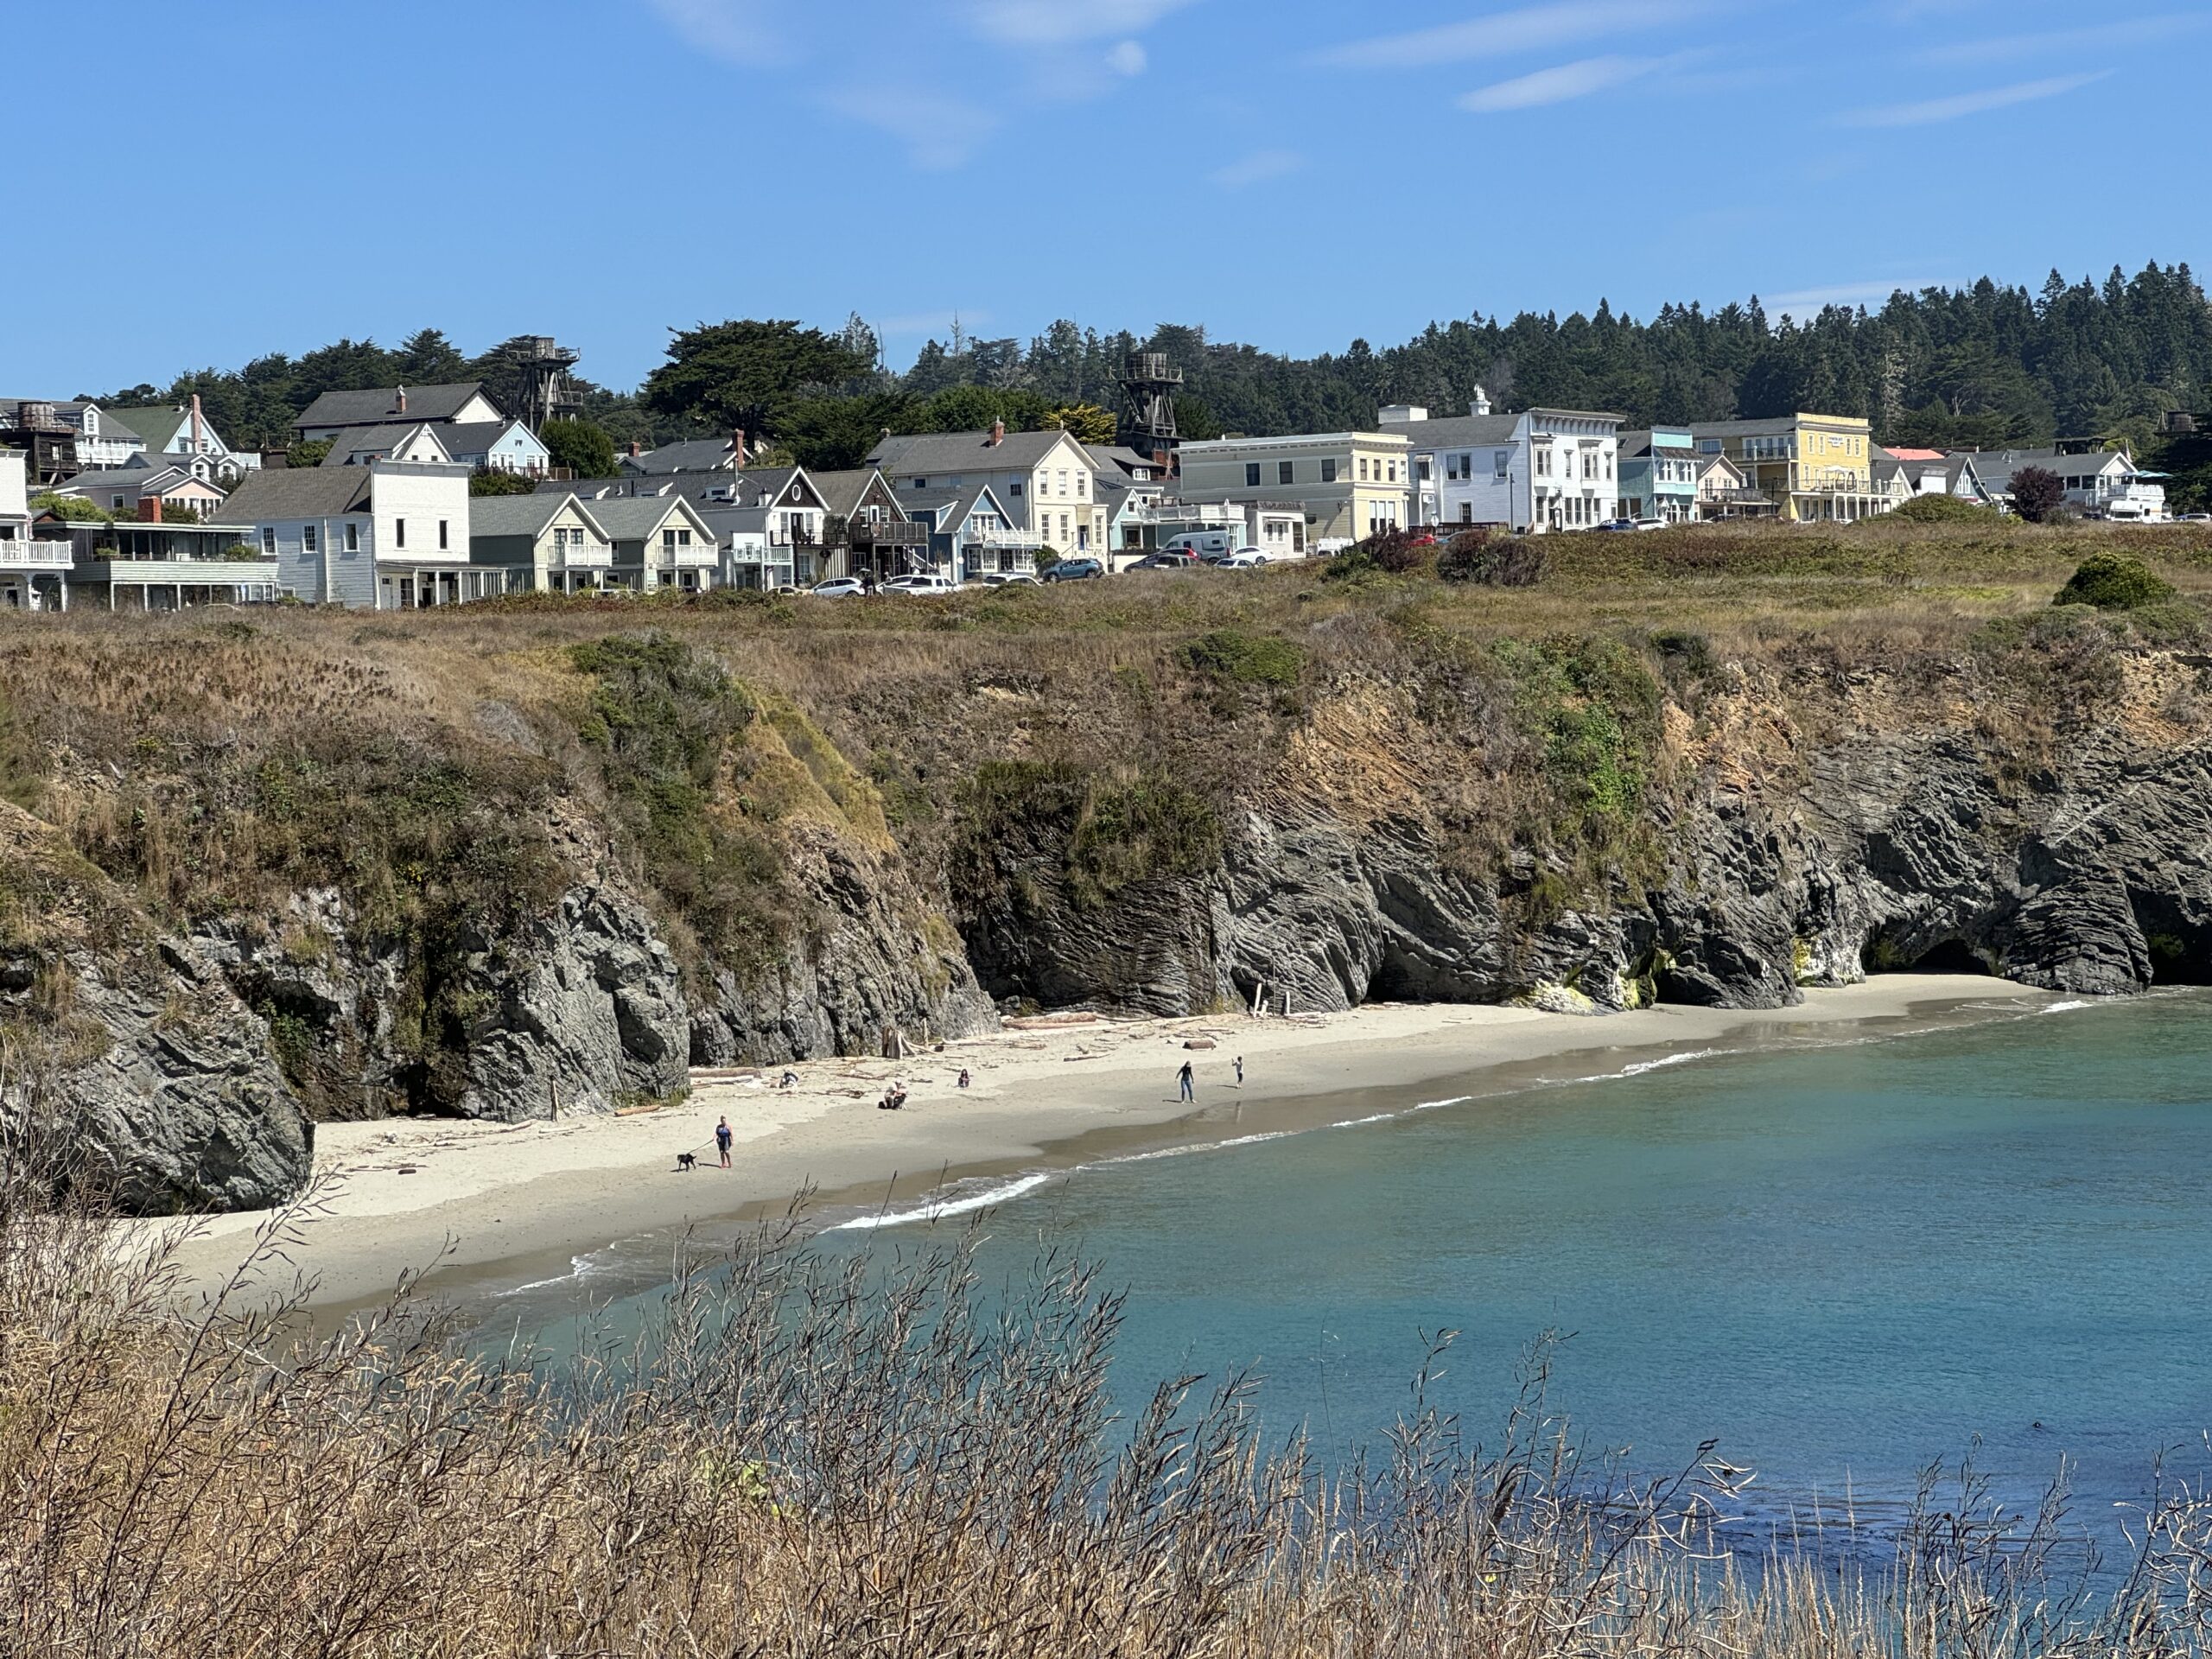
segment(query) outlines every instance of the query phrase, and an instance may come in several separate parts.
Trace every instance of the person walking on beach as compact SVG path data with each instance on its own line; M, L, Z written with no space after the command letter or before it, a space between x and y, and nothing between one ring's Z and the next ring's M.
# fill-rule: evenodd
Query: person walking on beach
M1193 1067L1187 1059L1182 1065L1178 1074L1179 1097L1184 1102L1194 1102L1195 1096Z
M718 1152L721 1168L728 1169L733 1166L731 1154L733 1134L726 1116L720 1119L715 1131L715 1139Z
M1244 1063L1243 1058L1240 1054L1235 1058L1234 1065L1236 1084L1241 1089L1244 1081Z

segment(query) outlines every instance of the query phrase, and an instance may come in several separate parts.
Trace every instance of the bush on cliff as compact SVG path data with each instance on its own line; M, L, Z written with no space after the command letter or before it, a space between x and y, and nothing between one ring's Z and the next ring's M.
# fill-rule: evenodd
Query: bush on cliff
M1661 689L1642 658L1618 640L1584 638L1552 639L1535 644L1501 640L1495 654L1515 683L1525 728L1541 747L1544 770L1563 811L1551 830L1556 837L1594 848L1610 847L1634 830L1649 783L1651 752L1658 741Z
M1287 690L1299 684L1305 665L1305 653L1296 644L1279 635L1251 633L1236 628L1218 628L1205 634L1184 647L1185 660L1192 669L1219 683Z
M1991 508L1948 494L1919 494L1895 510L1891 517L1902 522L1925 524L1977 524L1995 525L2003 523L2003 515Z
M1548 566L1548 554L1541 538L1494 535L1488 527L1478 527L1456 533L1437 560L1437 574L1444 582L1499 587L1529 587L1541 581Z
M2131 610L2173 600L2177 589L2151 571L2140 560L2127 555L2098 553L2084 560L2052 601L2056 605L2082 604L2105 610Z
M1223 836L1217 813L1200 795L1172 778L1149 772L1119 779L1099 778L1066 762L1011 760L984 762L964 791L968 855L981 873L1033 849L1055 850L1069 894L1079 905L1096 904L1145 880L1201 874L1219 855Z
M774 960L793 918L784 885L784 865L772 837L747 816L717 803L718 787L737 740L757 716L753 702L717 663L664 633L648 637L614 636L571 647L572 664L595 681L578 734L600 756L599 769L615 817L632 836L652 884L718 964L746 975Z

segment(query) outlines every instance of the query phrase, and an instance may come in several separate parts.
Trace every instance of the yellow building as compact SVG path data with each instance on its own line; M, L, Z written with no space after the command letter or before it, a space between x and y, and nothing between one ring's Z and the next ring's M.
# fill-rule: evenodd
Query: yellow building
M1887 488L1876 484L1871 469L1874 453L1870 423L1863 418L1802 413L1765 419L1693 424L1688 429L1700 455L1725 455L1744 475L1746 488L1765 497L1785 522L1854 521L1888 512L1895 504Z

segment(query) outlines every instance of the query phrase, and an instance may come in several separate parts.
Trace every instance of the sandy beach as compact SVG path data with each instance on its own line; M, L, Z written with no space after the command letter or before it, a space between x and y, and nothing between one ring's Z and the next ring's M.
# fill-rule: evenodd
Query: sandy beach
M1812 991L1798 1008L1745 1013L1669 1006L1600 1018L1505 1007L1394 1004L1288 1020L1228 1016L1026 1026L895 1061L849 1058L695 1077L683 1104L638 1114L510 1125L410 1119L321 1125L317 1133L318 1189L292 1261L316 1281L317 1303L339 1307L386 1294L403 1273L433 1268L431 1288L496 1278L503 1267L593 1248L620 1234L735 1220L813 1188L824 1209L847 1214L913 1205L954 1179L1069 1167L1107 1143L1121 1150L1316 1124L1344 1093L1437 1086L1453 1096L1498 1092L1719 1047L1829 1040L1931 1020L1985 1017L2047 1005L2052 995L1986 978L1891 975L1852 988ZM235 1268L266 1216L246 1214L199 1222L176 1254L189 1286L205 1286ZM712 1130L727 1116L734 1136L732 1169L717 1167ZM1186 1059L1196 1072L1196 1105L1179 1100L1175 1074ZM894 1082L909 1093L904 1110L877 1109ZM697 1155L696 1170L678 1171L682 1152Z

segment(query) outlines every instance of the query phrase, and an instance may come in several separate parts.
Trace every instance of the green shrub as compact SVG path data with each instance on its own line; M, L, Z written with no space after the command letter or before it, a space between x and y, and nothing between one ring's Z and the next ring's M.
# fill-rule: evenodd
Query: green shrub
M1495 655L1514 681L1525 727L1542 746L1544 766L1566 815L1554 829L1562 837L1592 845L1607 844L1632 829L1646 791L1650 755L1659 735L1660 687L1640 657L1618 640L1568 637L1534 645L1510 639L1498 642Z
M2104 610L2131 609L2169 601L2176 598L2176 589L2149 569L2140 560L2127 555L2098 553L2084 560L2052 601L2056 605L2083 604Z
M1437 573L1443 581L1500 587L1529 587L1541 582L1548 567L1548 554L1541 537L1494 536L1486 526L1456 533L1437 560Z
M1709 641L1704 634L1687 630L1660 630L1650 636L1651 647L1671 665L1677 664L1694 677L1700 677L1711 671L1712 658Z
M33 515L49 512L67 523L108 524L113 522L115 516L87 499L42 492L33 496L28 505Z
M1285 690L1296 687L1302 677L1306 655L1299 646L1278 635L1257 635L1230 627L1211 631L1183 648L1184 659L1194 670L1219 683Z
M1146 880L1197 874L1211 868L1219 855L1222 836L1217 814L1202 797L1165 773L1147 772L1121 781L1101 779L1065 761L993 760L980 766L963 794L971 853L988 864L995 849L1058 849L1069 897L1078 906L1095 906Z
M1895 510L1891 516L1899 520L1925 524L2002 524L2004 516L1993 509L1949 494L1917 495Z
M745 976L775 961L794 918L780 849L768 830L717 804L722 772L734 764L734 743L758 715L753 702L718 664L665 634L614 636L571 647L571 661L596 682L578 734L598 753L601 775L615 814L637 844L653 887L686 923L714 962Z

